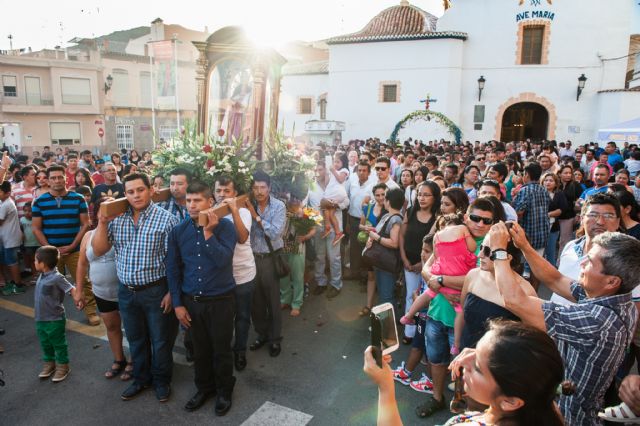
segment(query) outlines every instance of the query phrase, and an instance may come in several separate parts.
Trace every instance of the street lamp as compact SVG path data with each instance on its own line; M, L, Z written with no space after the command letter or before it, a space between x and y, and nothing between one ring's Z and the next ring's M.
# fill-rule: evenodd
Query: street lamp
M477 80L478 84L479 96L478 101L479 103L481 99L481 95L485 85L486 80L485 79L481 74L481 77Z
M578 78L577 97L576 101L577 100L578 101L583 90L585 86L586 80L587 82L587 77L583 74L580 74L582 75Z
M110 74L106 77L106 81L104 84L104 90L105 94L111 89L113 82L113 78Z

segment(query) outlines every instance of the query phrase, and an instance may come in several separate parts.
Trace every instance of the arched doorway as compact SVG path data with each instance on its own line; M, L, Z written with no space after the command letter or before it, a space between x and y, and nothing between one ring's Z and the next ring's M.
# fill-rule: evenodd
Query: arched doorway
M533 102L521 102L509 106L504 112L502 119L502 124L500 140L504 142L517 141L528 139L535 140L547 139L547 135L549 123L549 113L543 105Z

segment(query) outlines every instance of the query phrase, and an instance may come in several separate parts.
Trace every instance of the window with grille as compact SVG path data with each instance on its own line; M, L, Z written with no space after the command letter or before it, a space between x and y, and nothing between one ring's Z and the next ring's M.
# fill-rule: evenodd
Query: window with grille
M125 149L130 150L134 148L133 127L132 125L116 125L116 140L118 149Z
M62 104L81 105L91 105L91 88L90 79L78 78L60 77L61 86Z
M383 86L383 102L397 102L398 100L397 91L398 93L398 86L395 84L386 84L384 85Z
M521 64L542 64L542 52L545 26L525 26L523 29Z
M159 138L164 141L170 141L177 138L178 137L177 133L178 129L176 125L162 125L159 129Z
M299 114L312 114L312 98L309 97L299 98Z
M11 97L17 97L17 78L14 76L8 76L4 75L2 78L4 96Z

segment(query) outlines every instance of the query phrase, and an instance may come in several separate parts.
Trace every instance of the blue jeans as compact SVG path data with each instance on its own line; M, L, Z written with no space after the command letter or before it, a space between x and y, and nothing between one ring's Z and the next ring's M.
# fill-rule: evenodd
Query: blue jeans
M178 322L173 310L165 315L160 307L162 299L167 293L167 284L163 284L138 291L132 291L120 284L118 294L120 311L130 349L133 365L133 376L136 383L146 385L152 384L156 386L170 384L172 376L173 363L172 352L178 329Z
M334 246L332 243L335 236L335 231L331 231L330 235L326 238L321 238L322 232L320 231L316 233L315 242L316 253L317 255L315 265L315 277L317 285L322 287L327 285L327 278L325 274L325 267L328 256L331 276L329 284L339 290L342 289L340 243Z
M390 303L395 306L393 298L396 279L395 274L374 267L376 285L378 293L379 303Z
M426 328L426 332L425 336L426 344L427 357L430 363L438 365L447 364L450 360L450 348L454 346L455 341L454 336L454 327L448 327L441 322L428 317Z
M548 238L544 256L548 262L555 266L557 265L558 241L560 234L560 230L555 232L550 232Z
M233 349L234 352L245 352L246 350L251 320L251 305L255 283L255 279L243 284L237 285L234 290L235 296L235 339Z

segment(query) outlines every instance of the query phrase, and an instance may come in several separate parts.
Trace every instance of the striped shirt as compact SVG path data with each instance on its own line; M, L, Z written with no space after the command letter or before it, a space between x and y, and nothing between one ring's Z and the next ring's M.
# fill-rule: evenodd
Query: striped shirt
M625 352L633 337L638 314L631 298L631 293L588 299L583 287L574 281L571 285L571 292L578 303L569 306L565 306L552 302L545 302L542 307L548 334L556 343L564 363L565 379L573 382L576 386L576 394L569 396L560 396L558 403L567 425L586 425L601 424L597 416L598 411L603 408L604 396L624 358Z
M11 192L11 196L14 201L18 211L18 217L21 218L24 216L24 205L29 202L33 201L35 197L35 186L29 190L24 188L24 182L20 182L14 186Z
M168 211L175 216L181 221L187 217L189 217L188 211L186 207L187 206L183 206L176 202L175 198L172 195L168 200L159 202L156 204L160 207Z
M70 190L64 196L56 197L48 192L43 194L34 201L32 207L33 217L38 217L42 218L42 231L49 244L58 247L70 245L75 239L81 227L80 215L84 214L88 215L88 206L83 196ZM74 251L78 250L77 246Z
M109 239L115 250L117 273L120 282L126 285L144 285L166 277L165 259L167 254L169 233L179 221L176 217L152 202L140 215L138 223L134 225L132 210L128 209L124 214L114 219L108 226L108 233Z

